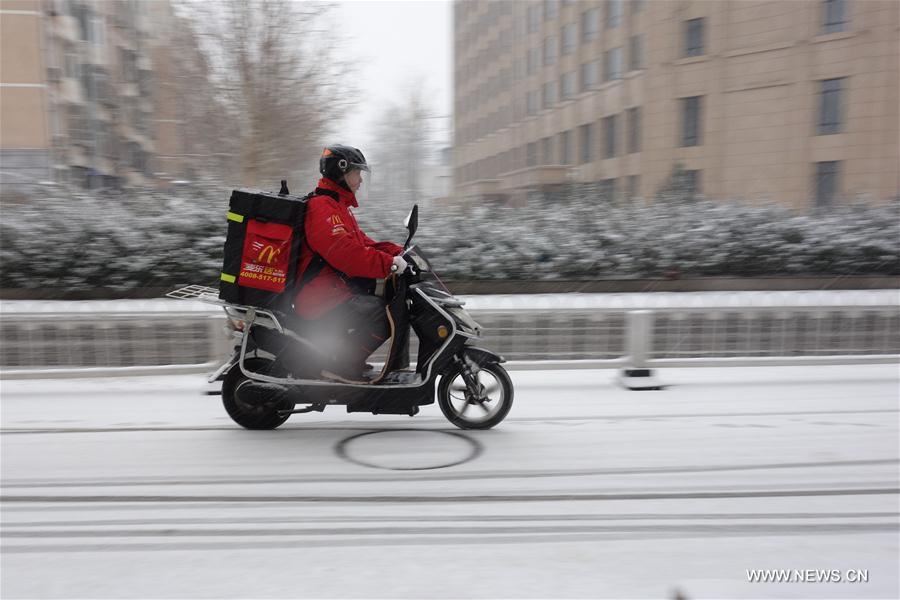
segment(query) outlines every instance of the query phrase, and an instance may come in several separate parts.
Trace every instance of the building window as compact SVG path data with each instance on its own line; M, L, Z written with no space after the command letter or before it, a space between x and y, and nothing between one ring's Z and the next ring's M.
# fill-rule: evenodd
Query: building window
M572 132L570 130L559 133L560 159L560 164L565 165L572 165Z
M600 189L601 197L606 200L611 200L615 199L617 186L615 177L610 179L606 179L601 181L601 185Z
M116 137L110 129L101 126L97 128L98 146L98 153L102 156L111 159L116 159L117 151Z
M565 100L574 96L576 92L576 71L572 71L566 73L561 76L560 84L561 90L561 98Z
M628 109L627 113L628 127L628 153L636 153L641 151L641 133L640 110L641 109L638 107Z
M91 30L90 34L91 42L97 46L103 46L105 42L104 22L102 17L96 16L91 18L90 23Z
M841 116L842 110L842 96L845 78L839 78L835 79L821 80L820 105L820 110L817 134L821 135L836 134L841 132L842 128Z
M149 99L152 97L153 91L153 87L152 72L143 70L138 71L137 85L139 93L142 97Z
M537 91L528 91L526 98L526 112L528 115L532 115L536 114L538 110L539 94Z
M579 127L580 147L580 162L581 164L593 162L593 124L589 123Z
M627 192L628 198L636 198L640 196L640 191L639 187L640 183L640 175L632 175L628 176L627 183Z
M555 36L548 36L544 42L544 65L549 66L555 64L557 55L557 40Z
M108 105L115 106L115 100L109 92L109 78L105 70L99 67L94 67L94 86L97 98Z
M643 69L643 34L632 36L630 39L629 70L633 71Z
M530 49L528 53L527 64L527 74L531 75L538 71L537 70L540 63L540 48L535 48Z
M611 158L616 156L617 152L617 146L616 142L617 138L616 116L614 115L603 119L605 145L604 146L604 158Z
M821 208L833 206L835 202L839 188L840 161L816 162L816 169L814 186L815 188L815 206Z
M704 18L698 18L685 21L685 46L684 55L687 57L700 56L705 53L704 44Z
M65 73L67 77L74 78L80 78L80 64L78 61L78 54L71 47L67 47L65 54Z
M599 8L594 8L584 12L582 15L582 39L585 41L589 41L597 38L599 31Z
M541 140L542 158L542 164L546 165L550 165L554 164L553 153L553 141L552 137L546 137Z
M620 79L622 76L622 47L617 47L605 52L605 81L610 81Z
M90 135L90 131L87 126L85 118L84 111L81 106L70 104L67 107L67 129L69 138L71 143L86 145Z
M683 188L686 194L691 197L695 196L701 193L700 180L700 171L696 170L685 170L682 175L683 177Z
M581 64L581 87L582 91L591 89L597 86L598 82L598 77L599 65L596 61Z
M702 96L696 96L694 97L682 98L682 134L681 147L697 146L702 144L701 128L702 118Z
M536 142L532 142L527 144L526 159L526 163L528 167L532 167L537 165L538 153L538 146Z
M823 17L823 33L832 33L846 31L848 22L846 16L846 2L843 0L824 0L822 3Z
M94 70L91 65L84 65L81 71L81 81L85 98L92 101L97 100L97 92L95 84Z
M540 30L541 18L540 6L534 3L531 3L528 8L528 32L531 33L536 32Z
M558 0L544 0L544 19L549 20L557 18L559 11L559 5ZM491 5L497 5L495 2Z
M80 36L80 40L85 41L89 41L91 36L91 14L88 8L79 4L72 4L72 16L77 20Z
M552 82L548 82L543 85L543 108L549 108L553 106L557 101L556 94L556 82L554 81Z
M613 29L618 27L622 22L622 0L607 0L606 6L607 8L607 16L606 25L608 29Z
M577 44L577 26L575 23L571 23L564 26L562 30L562 42L561 53L564 55L570 54L574 51Z

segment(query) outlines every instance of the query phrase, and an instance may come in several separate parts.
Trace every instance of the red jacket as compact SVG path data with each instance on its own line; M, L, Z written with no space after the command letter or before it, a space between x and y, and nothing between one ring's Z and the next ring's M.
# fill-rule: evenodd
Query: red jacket
M317 187L338 193L338 201L327 195L316 195L308 201L305 222L306 237L301 249L297 275L298 282L316 254L323 258L326 264L314 278L301 287L294 299L294 311L300 316L307 319L316 318L338 306L355 294L338 272L348 277L383 278L388 276L393 260L393 256L402 252L402 247L390 242L375 242L363 233L349 208L358 206L355 196L351 191L328 179L321 178Z

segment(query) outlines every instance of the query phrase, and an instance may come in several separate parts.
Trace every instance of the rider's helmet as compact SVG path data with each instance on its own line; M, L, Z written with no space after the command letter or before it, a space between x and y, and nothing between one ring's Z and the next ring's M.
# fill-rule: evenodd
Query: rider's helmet
M359 149L343 145L332 145L325 148L320 158L319 171L325 177L336 182L341 182L345 174L353 169L358 169L364 171L369 171L369 167L362 153Z

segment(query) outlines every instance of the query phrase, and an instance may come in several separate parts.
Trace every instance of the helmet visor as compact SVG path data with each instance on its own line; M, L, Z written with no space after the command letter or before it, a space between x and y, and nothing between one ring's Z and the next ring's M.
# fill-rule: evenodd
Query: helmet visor
M363 170L359 171L361 182L359 188L355 193L357 200L368 201L370 191L372 174L369 168L367 167Z

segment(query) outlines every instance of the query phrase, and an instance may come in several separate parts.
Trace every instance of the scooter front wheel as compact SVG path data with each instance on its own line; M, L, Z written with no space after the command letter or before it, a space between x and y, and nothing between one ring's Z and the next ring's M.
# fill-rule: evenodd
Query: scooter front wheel
M459 366L454 366L442 376L438 389L438 403L442 412L451 423L462 429L489 429L497 425L507 416L513 401L513 386L509 375L501 365L494 363L483 365L480 370L470 376L464 375Z

